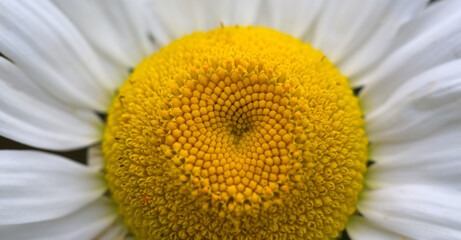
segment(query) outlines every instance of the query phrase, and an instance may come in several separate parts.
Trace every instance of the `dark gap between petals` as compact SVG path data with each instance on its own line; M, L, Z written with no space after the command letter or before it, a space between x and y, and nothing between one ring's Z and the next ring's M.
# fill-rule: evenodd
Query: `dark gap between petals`
M353 88L353 92L355 96L358 96L363 88L363 86L361 86Z
M33 150L45 152L54 154L65 157L80 163L85 164L86 164L87 154L87 148L84 148L76 150L62 152L45 150L36 148L26 145L17 142L0 136L0 150Z
M97 112L96 113L101 120L105 123L106 123L107 119L107 113L103 113Z
M148 38L151 42L152 44L156 45L156 41L157 42L155 38L152 34L148 34Z
M12 63L14 63L11 59L6 56L1 52L0 53L0 57L5 59L11 62Z
M367 168L368 168L376 163L375 162L375 161L370 159L367 161Z
M346 230L345 229L337 239L338 240L351 240L349 236L348 235Z

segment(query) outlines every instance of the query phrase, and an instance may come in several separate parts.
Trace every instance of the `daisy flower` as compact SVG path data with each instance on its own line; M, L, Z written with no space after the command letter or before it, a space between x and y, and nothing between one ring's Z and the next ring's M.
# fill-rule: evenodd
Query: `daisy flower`
M461 133L461 39L461 1L440 1L433 3L424 0L266 1L108 1L73 0L63 1L2 0L0 4L0 135L40 150L0 150L0 234L3 239L225 239L334 239L347 234L353 239L461 239L460 145ZM45 151L67 151L88 148L87 163L82 164Z

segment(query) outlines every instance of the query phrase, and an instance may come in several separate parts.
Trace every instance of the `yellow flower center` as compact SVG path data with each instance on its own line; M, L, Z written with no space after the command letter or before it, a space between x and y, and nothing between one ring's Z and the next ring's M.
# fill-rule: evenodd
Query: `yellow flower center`
M366 169L367 145L359 104L346 79L321 52L293 37L265 28L225 27L205 33L198 32L175 41L140 64L119 91L110 108L102 146L110 191L126 224L139 239L329 239L337 237L354 211Z

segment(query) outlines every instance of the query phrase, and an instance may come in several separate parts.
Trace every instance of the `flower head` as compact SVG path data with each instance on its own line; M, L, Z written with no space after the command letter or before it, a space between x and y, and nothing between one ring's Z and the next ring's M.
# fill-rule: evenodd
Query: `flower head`
M61 151L88 147L87 165L55 155L34 150L0 150L0 235L6 239L122 239L133 235L138 239L330 239L347 234L353 239L456 239L461 235L460 180L460 101L461 61L456 59L461 51L460 31L461 1L441 1L431 4L424 0L318 1L154 1L23 1L5 0L0 2L0 135L39 149Z

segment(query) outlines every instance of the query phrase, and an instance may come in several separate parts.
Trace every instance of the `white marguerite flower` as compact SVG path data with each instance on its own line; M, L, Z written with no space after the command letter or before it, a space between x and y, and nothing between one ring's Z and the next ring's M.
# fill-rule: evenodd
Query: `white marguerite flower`
M159 239L329 239L338 237L344 229L352 239L461 239L461 59L461 1L377 0L201 1L108 1L74 0L62 1L2 0L0 7L0 135L42 150L65 151L88 147L87 166L54 154L33 150L0 150L0 239L21 239ZM108 113L106 124L97 114Z

